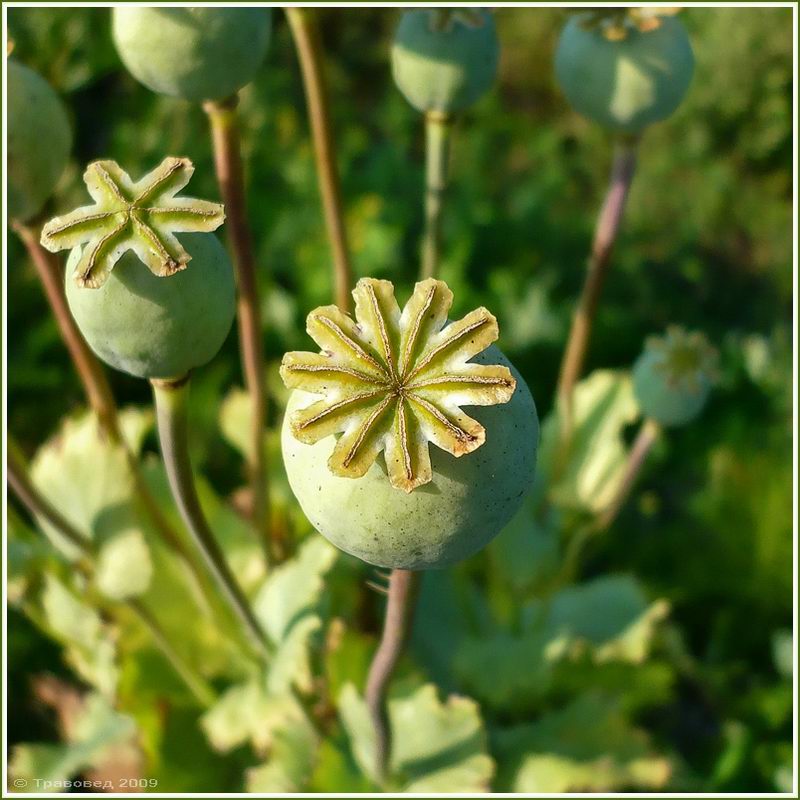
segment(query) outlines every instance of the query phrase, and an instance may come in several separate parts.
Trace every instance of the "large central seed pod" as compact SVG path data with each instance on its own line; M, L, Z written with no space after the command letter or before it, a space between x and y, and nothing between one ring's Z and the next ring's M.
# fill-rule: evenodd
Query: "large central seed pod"
M67 263L66 292L69 308L92 350L110 366L139 377L167 379L180 377L214 357L229 332L235 313L235 289L232 266L222 245L212 233L225 218L221 204L176 195L192 177L193 165L185 158L166 158L160 166L135 183L113 160L90 163L83 178L95 203L49 221L42 230L42 244L51 251L73 248Z
M537 411L527 385L492 342L499 336L496 320L485 308L477 309L459 321L446 324L453 294L443 282L431 279L418 283L412 297L401 313L390 282L363 278L354 290L357 323L332 306L317 309L308 316L308 332L322 349L322 353L287 353L280 372L292 392L284 422L282 448L290 485L311 523L336 546L370 563L387 568L418 569L445 567L478 551L496 536L517 510L533 481L538 437ZM461 406L483 406L472 417L462 412Z

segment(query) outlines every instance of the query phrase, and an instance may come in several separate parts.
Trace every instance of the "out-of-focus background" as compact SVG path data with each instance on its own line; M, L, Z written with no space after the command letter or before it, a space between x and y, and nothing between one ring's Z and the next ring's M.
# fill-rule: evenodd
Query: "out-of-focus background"
M459 606L438 605L436 622L421 609L414 668L441 686L477 698L497 770L494 787L533 790L518 767L549 731L597 726L596 740L558 747L551 769L568 770L565 761L591 765L555 788L685 788L709 791L791 790L791 612L792 608L791 327L792 295L791 186L792 13L788 8L690 9L680 14L691 35L698 65L689 95L673 118L647 131L623 227L598 315L587 368L629 368L647 337L674 322L702 330L721 351L721 380L700 420L663 438L619 521L590 547L579 570L585 582L619 580L668 615L644 653L621 665L609 653L561 672L544 690L531 675L533 656L508 632L493 641L495 663L480 647L480 626L461 632L483 595L503 619L502 559L491 550L439 581L463 581ZM502 348L527 378L543 419L550 409L559 362L610 164L611 138L568 108L553 79L553 51L566 10L522 8L497 11L503 58L497 87L457 122L441 275L455 291L457 315L484 304L499 317ZM392 84L387 57L398 10L359 8L320 10L340 168L356 274L390 278L406 297L418 271L423 143L422 122ZM311 308L331 301L330 254L323 227L299 70L285 18L276 9L274 38L265 64L241 98L249 205L262 283L274 426L284 398L276 367L284 350L309 348L302 321ZM15 58L43 74L64 97L75 129L74 158L51 205L56 213L86 202L81 169L92 159L108 156L137 177L169 154L189 156L196 166L191 195L217 198L206 119L199 106L154 95L124 71L112 44L107 9L9 8L8 18ZM16 238L8 235L8 425L30 456L84 401L36 279ZM57 647L27 616L9 610L9 744L57 741L58 723L42 696L42 675L76 681ZM196 374L192 405L194 458L221 498L234 494L242 482L242 459L219 429L219 400L241 381L235 333L218 358ZM234 759L215 753L194 726L185 754L162 754L159 790L240 790L241 769L258 760L238 750ZM149 403L148 385L115 372L109 376L121 405ZM366 623L349 661L364 661L379 624L378 599L367 600ZM425 657L437 623L452 637L453 661ZM355 786L332 767L316 790L350 790ZM598 686L614 701L615 714L595 712ZM630 765L646 740L645 781ZM616 613L602 604L586 609L589 616ZM200 780L186 766L206 758ZM349 675L356 669L343 656L337 669Z

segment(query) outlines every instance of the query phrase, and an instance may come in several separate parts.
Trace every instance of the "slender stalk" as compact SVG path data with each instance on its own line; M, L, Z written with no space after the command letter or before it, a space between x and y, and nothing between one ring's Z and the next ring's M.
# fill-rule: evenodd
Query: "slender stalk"
M352 274L335 152L334 139L323 63L321 42L315 19L316 10L298 7L286 7L285 9L300 62L316 160L319 189L322 201L326 227L332 252L335 290L334 295L336 304L345 312L349 310Z
M229 606L241 623L250 640L262 655L268 654L270 647L268 640L253 612L244 593L230 569L220 548L215 539L201 508L193 477L188 448L187 423L187 404L189 384L189 376L175 381L151 380L156 410L158 432L165 466L173 496L188 530Z
M580 557L588 541L594 536L610 528L629 498L633 488L652 449L660 434L661 428L657 422L648 418L643 421L631 448L619 487L608 505L596 518L577 530L570 540L564 559L559 586L574 580L577 573Z
M441 223L444 195L447 187L452 123L451 115L435 112L428 112L425 116L426 146L425 199L425 224L423 237L421 279L436 277L438 273L441 242Z
M414 606L420 573L408 570L394 569L390 574L387 606L382 637L370 667L366 688L366 699L375 734L375 765L376 777L381 784L385 782L390 764L392 743L387 704L387 688L411 629Z
M36 488L30 479L24 459L17 444L9 437L7 443L7 481L13 492L32 517L41 517L50 524L81 553L81 558L76 565L83 573L90 574L94 550L92 542L81 534ZM201 675L177 653L155 618L138 599L129 599L123 603L130 608L150 634L159 649L196 699L205 707L212 705L216 698L214 691Z
M602 288L608 269L610 259L621 221L628 193L635 171L638 139L624 139L616 144L608 190L597 221L585 281L573 317L572 324L561 366L558 387L558 397L565 414L567 422L571 423L571 400L574 387L582 372L593 322Z
M247 219L243 166L241 154L239 124L237 109L238 97L234 96L224 101L208 101L204 105L210 124L217 178L226 213L227 229L237 274L238 292L238 323L241 358L245 384L251 401L249 465L252 500L252 518L257 529L264 534L268 559L270 555L270 521L268 471L266 461L265 432L267 412L261 315L256 268L251 235Z
M103 430L112 441L120 441L116 404L103 368L83 337L68 309L63 286L63 271L57 258L40 245L38 229L13 220L12 226L24 245L37 273L65 344L68 350L91 407L95 413Z
M643 467L650 453L660 434L661 429L659 424L651 418L646 418L641 425L630 451L623 476L616 494L605 510L600 514L596 522L595 529L598 532L608 529L616 519L627 501Z
M84 556L88 557L92 555L92 546L90 541L83 535L39 492L30 479L27 467L20 449L10 435L7 438L7 481L12 490L22 504L33 517L40 517L45 520L51 525Z
M146 606L137 599L133 598L125 603L149 633L164 656L200 704L207 708L213 705L217 698L216 693L206 680L177 652L157 620Z

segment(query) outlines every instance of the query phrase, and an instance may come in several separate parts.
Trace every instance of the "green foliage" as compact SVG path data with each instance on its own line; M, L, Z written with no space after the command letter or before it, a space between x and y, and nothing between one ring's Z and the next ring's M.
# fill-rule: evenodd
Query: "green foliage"
M441 273L459 301L454 316L483 304L498 316L502 347L532 389L543 422L537 487L487 551L454 568L424 575L411 645L392 685L390 713L397 743L392 789L420 791L790 791L792 760L791 308L791 9L712 8L681 12L696 55L695 81L675 115L648 130L593 333L587 368L575 398L573 448L558 447L564 419L551 404L552 390L611 157L609 135L568 108L553 78L553 56L565 14L554 9L502 9L494 15L503 55L496 85L455 124ZM155 450L147 387L120 374L110 375L127 439L177 541L168 546L139 501L124 450L103 438L91 419L34 275L13 235L8 240L9 425L29 456L35 484L99 551L88 574L72 549L45 521L25 519L12 505L8 521L9 664L15 713L8 718L12 778L85 776L130 752L159 792L374 792L372 734L361 695L383 612L374 572L335 551L316 535L292 496L280 463L279 430L287 395L276 375L280 355L308 346L302 323L309 309L331 301L328 253L300 77L287 25L277 13L271 54L240 98L249 205L262 290L271 421L264 443L269 459L274 522L286 559L265 569L260 541L244 517L249 413L233 334L217 358L193 376L192 445L203 508L230 564L256 607L275 651L266 665L253 660L226 608L203 591L209 580L186 539ZM389 55L398 15L388 9L319 10L355 274L387 277L408 295L417 274L423 164L421 121L392 83ZM205 117L198 106L149 93L125 72L112 44L108 9L11 8L7 16L17 61L38 71L63 95L75 130L75 152L50 205L59 214L86 201L80 175L85 162L112 155L138 175L154 167L167 152L190 157L196 166L193 194L218 199ZM704 330L720 351L720 381L700 422L668 433L655 448L624 511L603 534L590 526L615 494L641 417L628 372L646 336L672 323ZM81 698L78 723L67 730L42 717L27 685L43 669L64 675ZM176 660L194 668L212 696L202 700L176 668ZM166 654L137 607L155 618L175 653Z
M44 782L55 784L57 789L83 770L99 767L108 761L112 749L121 745L131 745L136 733L135 723L131 718L115 711L105 698L97 694L89 694L69 724L66 740L63 744L25 744L14 747L9 764L12 785L32 791L48 791L49 787Z
M670 759L656 754L646 735L630 725L613 700L593 693L586 693L578 697L562 710L543 715L535 723L509 728L497 733L497 747L507 765L505 774L498 778L503 791L524 792L604 792L619 791L635 787L653 790L662 788L667 782L672 770Z
M486 792L494 770L494 763L487 753L486 740L477 705L467 698L452 696L443 703L438 699L436 686L427 684L389 702L390 725L394 739L391 769L401 780L396 789L405 792L431 793L436 792ZM366 705L352 685L346 685L340 697L340 712L355 759L363 772L374 780L375 747L373 730Z

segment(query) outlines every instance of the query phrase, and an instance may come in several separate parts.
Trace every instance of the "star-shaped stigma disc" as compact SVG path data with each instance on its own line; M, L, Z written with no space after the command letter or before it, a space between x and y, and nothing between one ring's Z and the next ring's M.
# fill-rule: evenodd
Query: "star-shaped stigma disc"
M496 319L484 308L477 309L460 320L446 325L453 294L444 282L432 279L419 282L402 313L395 299L393 285L385 280L361 279L354 290L356 322L333 306L321 307L308 314L307 331L321 349L321 353L293 352L285 354L280 371L286 386L322 395L320 400L293 414L289 422L293 436L310 445L329 435L340 434L328 464L335 475L354 478L364 475L383 450L391 485L408 492L432 480L429 441L457 457L472 452L484 443L486 432L478 422L461 411L461 406L505 404L512 397L517 383L506 366L467 363L499 337Z
M52 252L85 245L73 276L80 287L97 288L103 285L117 261L127 250L133 250L154 274L160 277L170 276L186 267L191 258L175 236L174 232L211 232L221 225L225 218L223 205L193 198L175 196L188 182L194 171L191 161L186 158L168 157L155 169L136 182L113 161L107 160L90 163L84 174L84 181L95 204L77 209L69 214L54 218L43 227L41 239L42 245Z

